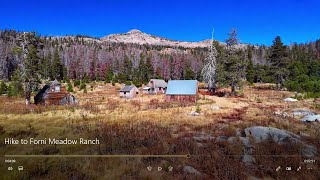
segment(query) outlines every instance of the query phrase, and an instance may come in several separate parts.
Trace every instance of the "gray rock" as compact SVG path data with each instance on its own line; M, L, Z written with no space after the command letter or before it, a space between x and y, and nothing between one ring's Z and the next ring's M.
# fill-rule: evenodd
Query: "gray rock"
M227 137L227 142L233 144L237 143L238 141L237 142L237 137L229 137L228 139Z
M306 133L300 131L299 134L300 136L309 137L310 137L310 135Z
M214 110L219 110L221 108L218 106L211 106L211 109Z
M253 147L250 142L249 138L248 137L244 138L245 137L240 137L240 140L244 146L249 148L252 147Z
M236 136L242 136L241 130L239 129L237 129L236 132Z
M297 102L299 100L292 98L285 98L284 101L287 102Z
M216 138L214 137L209 134L200 134L202 135L194 136L193 135L193 139L197 141L213 140Z
M218 136L215 140L215 142L220 142L227 141L227 137L225 136Z
M194 116L199 116L200 114L194 111L193 111L189 113L189 115Z
M240 144L244 146L244 150L245 154L252 154L253 149L254 147L250 142L249 138L248 137L244 138L246 137L230 137L227 139L228 143L235 144L235 143Z
M259 143L259 142L264 141L270 138L272 138L273 141L280 144L281 143L286 140L289 140L295 142L299 141L299 136L287 131L271 127L254 126L254 127L247 128L244 130L246 135L246 137L252 137L255 141Z
M293 111L293 116L296 117L304 117L308 115L311 115L312 116L316 114L308 110L295 110L297 111Z
M241 157L241 161L246 164L251 164L255 163L255 160L252 156L248 155L244 155Z
M301 150L302 155L309 158L315 157L317 154L317 148L311 145L304 144L304 145Z
M320 122L320 115L308 115L306 116L300 120L303 122Z
M198 175L200 176L202 174L194 168L190 166L185 166L183 169L184 172L187 173Z
M290 114L289 114L286 112L282 112L279 110L276 111L272 113L278 116L280 116L286 118L287 117L291 117Z
M249 138L239 137L229 137L227 140L228 142L232 144L239 143L240 143L247 147L251 147L251 142L250 144Z

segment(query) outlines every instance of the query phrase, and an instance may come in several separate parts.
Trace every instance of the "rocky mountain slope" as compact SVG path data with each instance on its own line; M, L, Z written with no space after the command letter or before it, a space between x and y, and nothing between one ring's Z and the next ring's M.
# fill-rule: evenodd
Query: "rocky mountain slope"
M209 47L210 45L211 40L209 39L197 42L178 41L160 37L148 34L136 29L132 29L126 33L118 34L112 34L99 39L106 42L126 43L130 43L142 45L144 44L153 45L163 46L178 47L190 48L194 48L201 47L199 48ZM240 44L239 43L238 48L244 48L248 45L244 44ZM223 42L219 42L220 45L227 45Z
M144 44L154 45L167 46L174 47L178 46L188 48L204 47L208 47L210 44L210 40L206 40L198 42L175 41L169 39L156 36L148 34L136 29L133 29L126 33L120 34L112 34L101 38L102 41L111 42L131 43L143 45Z

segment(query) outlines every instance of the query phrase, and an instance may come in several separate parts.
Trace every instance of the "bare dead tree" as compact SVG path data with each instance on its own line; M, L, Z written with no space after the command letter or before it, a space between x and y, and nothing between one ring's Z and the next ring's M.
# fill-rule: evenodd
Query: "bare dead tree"
M213 39L214 31L213 29L212 35L212 39L208 55L207 56L205 59L205 63L203 68L201 72L203 79L203 80L207 85L208 91L215 91L216 85L216 58L218 54L217 50L216 49L213 44Z
M26 74L25 61L27 57L29 52L28 51L27 47L28 43L26 39L26 32L25 32L19 36L20 45L22 48L22 59L23 57L22 63L20 67L21 71L20 78L25 79L26 79ZM25 101L26 105L29 105L30 103L30 99L31 93L28 92L31 92L31 85L29 81L25 80Z

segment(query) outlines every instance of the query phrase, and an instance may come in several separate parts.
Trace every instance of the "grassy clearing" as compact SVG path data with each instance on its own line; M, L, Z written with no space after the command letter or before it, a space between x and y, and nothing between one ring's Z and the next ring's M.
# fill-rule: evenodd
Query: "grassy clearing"
M182 170L185 165L192 166L203 174L202 178L217 179L221 178L234 179L242 179L249 176L278 178L276 174L270 173L270 168L277 163L286 162L282 159L276 159L260 157L256 154L256 163L269 168L249 167L239 162L239 157L225 156L243 153L243 148L237 145L230 146L224 142L218 143L207 140L200 143L192 138L200 134L215 136L234 136L237 129L242 129L255 125L270 126L287 130L297 134L301 133L308 134L307 141L320 148L319 137L319 124L304 124L293 118L285 118L274 115L275 110L287 112L297 109L303 109L310 108L320 114L320 110L314 107L314 102L307 100L302 100L297 103L288 104L281 101L286 97L290 97L291 92L280 92L269 89L246 87L244 91L246 96L240 98L230 97L201 96L197 104L169 103L164 101L163 95L142 95L131 100L119 98L117 92L119 85L113 86L111 84L95 83L93 90L87 93L79 92L75 94L81 104L77 106L25 106L23 99L8 98L4 96L0 96L0 135L2 139L6 137L23 138L43 138L54 137L59 139L66 138L76 139L81 137L92 139L97 137L101 141L101 145L66 145L62 146L44 145L30 145L20 146L0 144L0 154L7 154L188 154L192 154L192 159L166 158L125 158L121 159L111 158L54 159L50 158L29 160L19 159L22 164L30 168L21 173L8 174L5 178L21 178L23 175L28 178L54 179L60 178L87 179L127 179L175 179L193 178ZM287 152L296 153L296 147L289 145L279 147L268 143L256 145L259 153L283 153ZM150 165L156 167L160 165L164 167L174 166L175 172L170 174L165 172L148 172L146 167ZM201 109L200 116L189 116L190 111L196 111L197 107ZM287 177L302 177L307 174L290 173ZM291 158L292 163L300 162L300 158ZM319 174L311 174L310 178L319 177ZM259 98L260 102L255 101Z

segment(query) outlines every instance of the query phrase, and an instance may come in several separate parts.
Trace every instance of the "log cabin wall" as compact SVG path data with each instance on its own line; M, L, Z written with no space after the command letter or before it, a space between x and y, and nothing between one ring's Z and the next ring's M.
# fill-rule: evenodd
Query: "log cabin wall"
M61 104L61 100L68 95L68 93L65 87L60 85L53 85L55 86L51 86L48 92L47 99L46 97L45 104L48 105L59 105ZM59 86L60 90L59 92L55 91L55 87L57 86Z
M167 95L166 98L167 101L185 101L192 102L196 102L196 98L197 99L196 95Z

